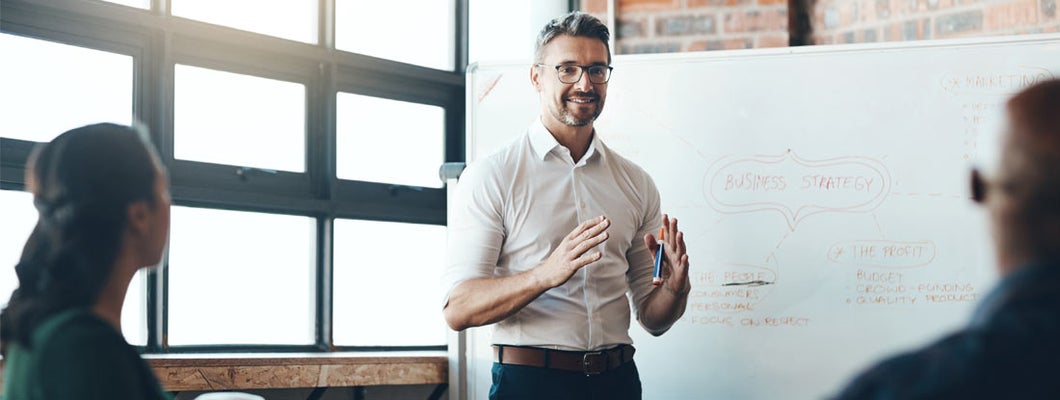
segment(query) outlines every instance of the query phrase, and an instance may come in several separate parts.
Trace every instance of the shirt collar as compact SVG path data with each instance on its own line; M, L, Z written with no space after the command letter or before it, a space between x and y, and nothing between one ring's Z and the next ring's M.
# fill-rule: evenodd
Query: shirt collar
M550 153L562 147L551 133L544 126L540 118L536 118L528 131L530 145L537 159L542 160ZM585 154L579 162L580 163L591 159L598 153L597 148L603 149L602 143L599 139L598 135L594 132L593 137Z

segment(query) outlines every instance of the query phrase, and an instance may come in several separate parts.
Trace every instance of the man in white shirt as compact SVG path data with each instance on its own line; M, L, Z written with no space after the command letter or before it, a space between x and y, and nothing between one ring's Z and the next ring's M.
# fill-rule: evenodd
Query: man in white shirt
M611 70L608 29L599 19L576 11L549 22L539 35L530 78L541 99L541 116L523 136L500 151L469 166L460 179L449 224L448 260L444 280L449 290L444 309L445 320L454 331L494 323L494 368L490 399L640 399L641 388L628 332L631 304L641 325L653 335L662 335L683 314L690 288L685 244L676 220L661 215L659 194L651 178L641 168L612 151L596 135L592 124L602 111ZM652 285L656 237L652 233L661 227L664 232L663 283Z

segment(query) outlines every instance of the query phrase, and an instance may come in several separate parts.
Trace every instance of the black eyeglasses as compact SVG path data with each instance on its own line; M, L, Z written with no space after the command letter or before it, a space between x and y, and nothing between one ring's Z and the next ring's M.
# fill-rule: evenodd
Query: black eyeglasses
M980 204L984 202L986 198L986 189L987 184L978 169L972 169L970 179L971 196L973 201Z
M970 181L971 196L973 201L980 204L984 204L990 192L998 189L1009 194L1013 194L1017 189L1011 182L1005 181L998 181L987 178L977 169L973 168L971 172Z
M585 66L569 64L554 65L557 75L561 83L568 84L572 84L578 82L581 78L583 72L588 72L589 81L594 84L603 84L609 81L613 67L604 65L591 65ZM548 66L544 64L537 63L536 66Z

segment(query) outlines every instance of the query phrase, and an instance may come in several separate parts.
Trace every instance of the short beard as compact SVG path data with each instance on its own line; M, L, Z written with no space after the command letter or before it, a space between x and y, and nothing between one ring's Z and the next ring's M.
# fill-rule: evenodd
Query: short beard
M567 111L562 114L562 119L563 123L569 126L576 127L583 127L588 125L592 123L596 119L596 115L586 119L581 120L577 119Z
M578 119L567 109L565 103L563 108L558 111L556 118L568 126L577 127L582 127L590 125L598 118L602 111L602 104L598 103L595 112L590 117L583 119Z

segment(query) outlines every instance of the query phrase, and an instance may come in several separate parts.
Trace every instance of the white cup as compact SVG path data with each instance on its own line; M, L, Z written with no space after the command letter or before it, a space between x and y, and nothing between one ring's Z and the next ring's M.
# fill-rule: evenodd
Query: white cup
M196 397L195 400L265 400L264 397L252 394L240 392L212 392L202 394Z

